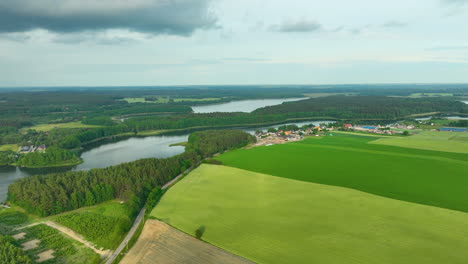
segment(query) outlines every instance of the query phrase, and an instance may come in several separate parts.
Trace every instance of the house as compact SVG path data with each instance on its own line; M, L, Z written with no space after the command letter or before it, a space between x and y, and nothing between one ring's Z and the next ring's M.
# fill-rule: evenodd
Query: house
M315 126L313 129L313 130L322 131L322 128L318 126Z
M30 146L25 146L21 147L20 153L21 152L25 152L23 153L28 152L29 152L31 148Z
M47 147L45 146L47 145L42 144L44 145L39 146L37 149L37 151L45 151Z
M354 126L351 124L346 123L342 125L344 126L342 127L347 128L351 128Z

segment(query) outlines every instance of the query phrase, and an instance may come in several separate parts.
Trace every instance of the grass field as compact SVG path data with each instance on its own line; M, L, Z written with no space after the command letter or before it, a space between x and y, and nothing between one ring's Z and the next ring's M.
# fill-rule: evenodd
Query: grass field
M370 142L373 144L378 144L411 148L424 149L429 150L451 152L468 153L468 133L450 132L431 132L427 131L408 137L402 137L384 138Z
M146 101L144 97L139 97L141 98L124 98L123 100L128 102L129 103L151 103L160 104L167 103L169 102L169 98L165 97L156 97L159 99L155 101ZM217 101L221 99L219 98L173 98L174 102L198 102Z
M202 264L209 263L236 264L243 264L252 263L238 256L232 254L212 245L203 242L176 229L164 223L157 220L149 219L146 222L142 233L137 242L123 259L120 264L132 264L136 263L143 264L193 263L192 264L198 263Z
M21 130L25 131L29 129L32 129L41 132L50 131L56 128L66 129L67 128L92 128L99 127L101 126L83 124L80 122L68 122L68 123L48 124L41 124L30 127L24 128Z
M365 263L374 264L423 263L428 264L435 263L468 263L468 253L466 248L468 244L467 213L448 210L390 199L344 188L304 182L261 174L229 167L212 165L203 165L191 173L168 191L151 215L159 218L177 228L192 235L201 226L205 226L205 232L201 239L258 263Z
M335 134L335 136L329 136L318 139L314 137L300 142L294 143L237 150L215 157L226 165L257 172L288 178L304 181L351 188L370 193L396 199L468 212L468 178L465 174L468 170L468 154L431 151L373 144L366 144L377 138L342 134Z
M4 145L0 145L0 151L10 151L17 152L19 150L19 146L16 144L8 144Z
M97 245L106 249L114 249L119 245L126 233L131 228L132 220L129 216L129 210L127 204L121 204L116 201L110 201L91 207L86 207L67 213L52 217L51 219L56 222L71 229L80 234L87 240Z

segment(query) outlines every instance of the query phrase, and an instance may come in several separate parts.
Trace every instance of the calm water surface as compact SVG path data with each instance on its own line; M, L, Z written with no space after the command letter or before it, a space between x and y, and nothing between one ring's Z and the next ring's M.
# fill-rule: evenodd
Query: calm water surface
M73 170L88 170L94 168L102 168L126 162L129 162L144 158L167 158L181 153L185 150L183 146L178 146L170 147L171 144L187 141L190 133L180 135L166 135L143 137L135 137L126 139L116 142L101 145L84 152L81 155L83 163L72 168L44 169L29 169L9 166L7 167L0 167L0 202L6 199L8 185L21 178L27 177L34 174L42 174ZM312 124L317 125L321 123L328 123L334 121L309 121L305 122L288 123L287 125L294 124L300 126L307 124ZM266 130L271 127L277 127L281 125L268 126L256 128L246 128L245 131L252 134L257 130Z
M284 102L297 101L306 99L308 98L289 98L287 99L268 99L250 100L246 100L234 101L226 103L216 104L197 106L192 106L193 111L196 113L202 113L225 112L252 112L257 109L263 107L282 104Z

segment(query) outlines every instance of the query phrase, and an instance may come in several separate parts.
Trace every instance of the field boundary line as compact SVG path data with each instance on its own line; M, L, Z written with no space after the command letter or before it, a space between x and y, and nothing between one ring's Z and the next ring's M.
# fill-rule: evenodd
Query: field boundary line
M358 149L350 147L331 146L325 145L314 145L314 147L333 149L340 150L346 150L365 153L380 154L385 155L389 155L405 157L409 157L425 159L443 161L451 162L466 165L467 161L442 157L427 156L423 155L407 154L391 152L380 151L374 150L370 150ZM307 146L305 145L311 145L313 144L301 143L297 142L296 144ZM378 145L380 144L376 144L374 145Z

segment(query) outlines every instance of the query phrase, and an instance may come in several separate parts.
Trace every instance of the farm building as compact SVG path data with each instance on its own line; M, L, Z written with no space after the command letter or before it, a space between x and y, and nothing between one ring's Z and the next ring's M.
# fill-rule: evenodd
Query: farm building
M467 132L468 130L467 128L456 128L445 127L438 129L441 131L458 132Z

